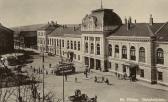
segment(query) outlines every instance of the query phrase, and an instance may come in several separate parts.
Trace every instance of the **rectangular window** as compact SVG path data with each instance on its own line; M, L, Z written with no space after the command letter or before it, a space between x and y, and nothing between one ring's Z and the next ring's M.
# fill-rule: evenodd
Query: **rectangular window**
M57 38L57 46L59 46L59 42Z
M78 60L80 60L80 55L78 55Z
M74 41L74 50L76 50L76 41Z
M64 40L62 40L62 47L64 47Z
M86 36L84 38L86 41Z
M94 37L90 37L90 41L94 41Z
M123 65L123 72L126 72L126 65Z
M74 59L76 59L76 54L74 54Z
M100 37L96 37L96 41L100 41Z
M73 41L71 41L71 49L73 49Z
M91 45L90 44L91 48L90 54L91 53L92 55L94 52L94 44L92 42Z
M67 42L67 49L69 49L69 39Z
M111 62L109 62L109 69L111 69Z
M140 77L144 77L144 70L142 69L140 69Z
M163 73L162 72L158 72L158 80L162 81L163 79Z
M116 62L115 67L115 71L118 71L118 64Z
M78 51L80 51L80 42L78 40Z

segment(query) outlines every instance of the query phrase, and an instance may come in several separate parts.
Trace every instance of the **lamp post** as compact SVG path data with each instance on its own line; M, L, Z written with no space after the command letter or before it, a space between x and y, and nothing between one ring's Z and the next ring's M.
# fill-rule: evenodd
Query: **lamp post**
M42 88L43 92L43 102L44 102L44 96L45 98L44 91L44 48L43 46L42 58L42 62L43 74L43 78L42 76L43 84L42 86L43 90Z
M65 101L64 94L64 85L65 87L64 82L64 65L62 66L62 70L63 82L63 102ZM64 64L62 63L63 61L62 57L61 44L61 39L60 42L60 52L61 64Z

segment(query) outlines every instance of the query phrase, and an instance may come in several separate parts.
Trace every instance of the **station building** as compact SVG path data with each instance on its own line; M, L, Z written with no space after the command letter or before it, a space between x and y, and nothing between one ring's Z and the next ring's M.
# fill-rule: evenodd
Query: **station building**
M123 76L126 72L127 76L131 76L136 77L136 79L145 81L154 84L158 83L159 84L168 85L168 26L168 22L164 23L155 23L151 14L148 23L137 23L135 19L134 23L132 17L125 18L123 23L119 15L114 12L113 9L107 9L101 8L92 11L91 13L86 15L83 19L81 24L73 25L61 25L53 26L51 23L37 31L37 40L38 50L42 52L53 53L51 54L62 56L66 58L73 58L73 60L83 64L84 65L88 65L90 69L102 71L108 71L117 76Z

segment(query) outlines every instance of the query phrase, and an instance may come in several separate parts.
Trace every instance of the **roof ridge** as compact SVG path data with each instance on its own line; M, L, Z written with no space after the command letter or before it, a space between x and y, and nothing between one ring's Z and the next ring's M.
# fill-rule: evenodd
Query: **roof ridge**
M155 33L156 36L157 34L164 26L168 24L168 22L164 23Z

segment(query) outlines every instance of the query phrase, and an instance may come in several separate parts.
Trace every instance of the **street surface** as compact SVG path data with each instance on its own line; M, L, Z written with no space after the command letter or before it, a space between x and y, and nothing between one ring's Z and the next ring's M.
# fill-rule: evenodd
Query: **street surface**
M97 97L98 102L168 102L168 91L155 89L154 88L150 88L137 83L138 82L131 82L128 80L120 80L115 77L116 76L108 75L104 75L96 73L91 72L88 76L88 78L86 78L84 74L81 72L85 69L81 67L83 66L81 65L76 63L78 73L72 75L68 75L67 81L65 81L65 98L66 102L67 102L68 96L74 95L74 91L77 89L80 89L82 93L84 93L88 95L89 97L93 97L97 96L98 98ZM46 75L45 76L45 92L52 92L54 93L56 98L58 99L58 98L62 99L63 85L63 77L50 74ZM48 68L50 63L53 67L55 65L58 63L59 59L58 57L45 57L45 68ZM42 67L42 58L37 56L34 57L34 62L27 66L32 66L33 68L37 68ZM104 77L109 79L110 85L108 85L104 83L98 83L94 82L94 77L97 76L99 81L103 75ZM75 82L75 78L77 78L77 82ZM41 75L40 75L38 76L43 76Z

